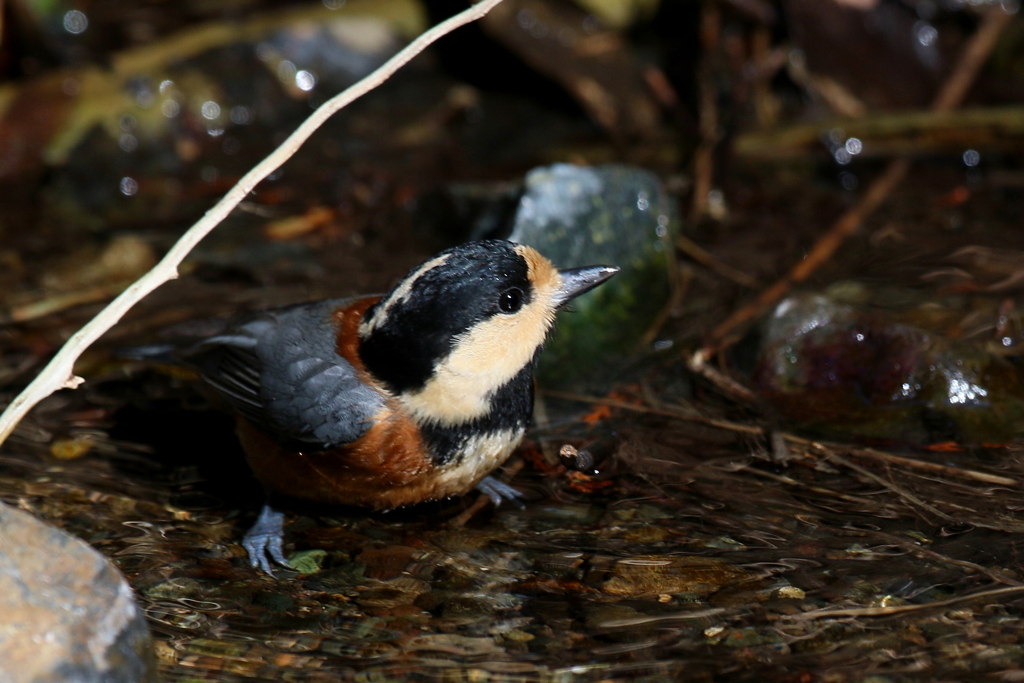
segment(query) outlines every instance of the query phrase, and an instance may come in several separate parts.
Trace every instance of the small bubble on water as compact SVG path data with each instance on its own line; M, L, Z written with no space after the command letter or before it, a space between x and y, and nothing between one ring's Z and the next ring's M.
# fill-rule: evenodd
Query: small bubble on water
M83 33L88 27L88 18L84 13L78 10L73 10L66 12L63 18L63 25L66 31L75 35Z
M121 193L126 196L132 196L136 194L138 190L138 183L134 178L128 177L124 177L120 180L119 187Z
M217 102L211 100L203 103L201 107L201 113L203 117L209 120L217 119L221 112L221 108Z
M315 74L307 70L299 70L295 76L295 82L297 87L301 90L307 92L313 89L316 85L317 79Z

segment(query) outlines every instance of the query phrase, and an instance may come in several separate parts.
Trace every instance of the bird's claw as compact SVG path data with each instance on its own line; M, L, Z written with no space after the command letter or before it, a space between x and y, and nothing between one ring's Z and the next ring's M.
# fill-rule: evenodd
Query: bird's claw
M264 505L256 522L244 536L242 544L248 554L251 566L259 569L272 576L274 575L268 556L281 566L291 569L292 567L283 554L283 526L285 517L283 513L274 511L269 505Z
M525 507L523 500L523 495L520 491L501 481L491 476L487 476L478 483L476 487L480 492L488 496L497 508L505 501L509 502L521 509Z

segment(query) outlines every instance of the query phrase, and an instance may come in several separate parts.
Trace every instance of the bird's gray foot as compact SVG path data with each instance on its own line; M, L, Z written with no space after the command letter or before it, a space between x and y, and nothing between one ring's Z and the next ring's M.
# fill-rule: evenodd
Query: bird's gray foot
M268 557L286 568L292 568L283 554L283 525L285 517L283 513L274 511L269 505L264 505L256 522L244 536L242 543L248 554L251 566L260 569L273 577L273 572Z
M491 476L487 476L477 484L476 489L488 496L496 507L500 506L502 502L507 501L519 508L525 507L522 500L523 494L518 490Z

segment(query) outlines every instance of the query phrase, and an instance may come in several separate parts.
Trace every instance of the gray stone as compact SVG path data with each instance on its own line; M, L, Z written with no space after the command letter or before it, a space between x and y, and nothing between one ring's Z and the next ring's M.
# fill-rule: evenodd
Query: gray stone
M4 683L137 683L157 680L149 632L142 614L126 581L110 562L84 542L21 511L0 503L0 680Z
M669 299L669 254L678 222L677 208L653 172L625 165L581 166L557 164L532 170L526 175L526 189L519 204L510 240L532 246L561 268L603 264L620 266L620 273L593 291L572 301L570 315L560 315L556 334L549 341L541 358L540 375L544 384L572 384L612 378L638 348L639 343Z

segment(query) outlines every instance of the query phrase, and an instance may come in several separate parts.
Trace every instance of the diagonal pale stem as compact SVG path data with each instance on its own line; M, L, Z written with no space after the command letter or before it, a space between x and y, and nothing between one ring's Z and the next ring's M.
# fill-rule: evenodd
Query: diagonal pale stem
M281 145L240 179L232 189L178 240L157 265L118 296L94 318L70 338L34 380L7 407L0 416L0 446L4 442L27 412L44 398L62 388L75 388L85 380L73 375L73 364L87 348L118 322L128 310L160 285L178 277L178 266L196 245L224 219L263 179L283 165L328 118L361 96L373 90L435 41L459 27L478 20L502 0L482 0L476 4L440 23L422 34L371 74L325 103L310 115Z

